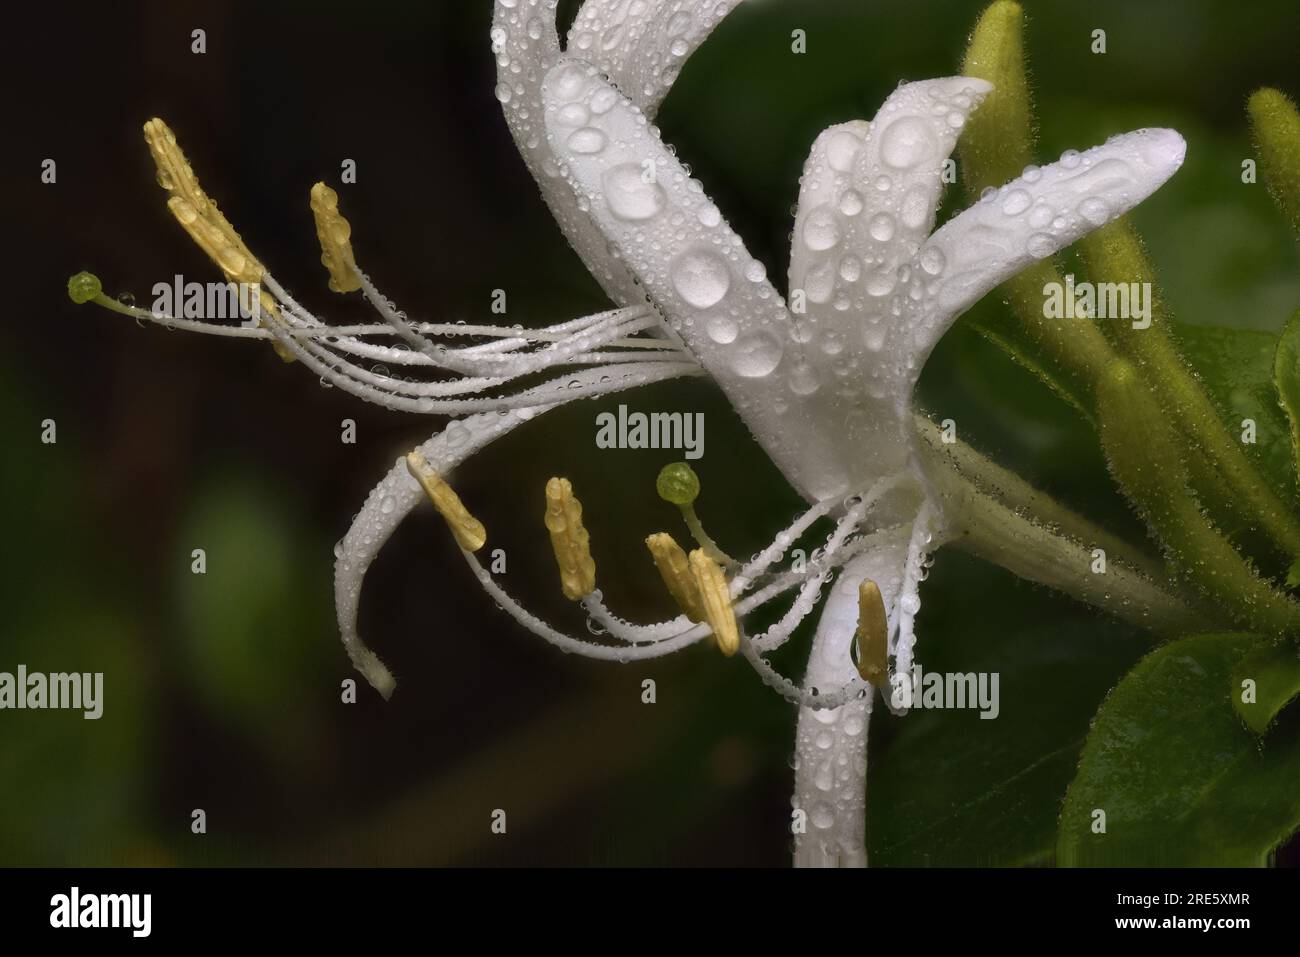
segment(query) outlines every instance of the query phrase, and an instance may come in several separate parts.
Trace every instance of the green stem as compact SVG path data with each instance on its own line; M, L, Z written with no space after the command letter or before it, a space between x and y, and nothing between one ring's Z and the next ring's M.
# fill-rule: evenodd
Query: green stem
M1283 634L1300 629L1300 607L1271 588L1210 522L1188 485L1188 475L1174 430L1129 363L1119 362L1103 379L1098 390L1098 405L1102 426L1102 443L1114 474L1126 495L1161 541L1171 564L1192 584L1243 626Z
M1024 579L1043 584L1166 638L1213 626L1217 624L1141 574L1117 562L1108 562L1105 573L1093 573L1091 549L1023 516L968 483L959 489L950 489L944 500L944 514L957 530L952 542Z
M963 442L943 443L940 428L925 416L918 414L914 418L918 432L925 441L934 459L942 461L951 471L964 478L976 488L1039 526L1055 531L1088 549L1103 548L1109 559L1114 559L1158 582L1165 577L1165 569L1160 561L1062 505L1009 470L1002 467Z
M1217 515L1227 512L1255 519L1290 557L1300 555L1300 524L1277 494L1265 483L1247 457L1242 445L1227 429L1220 414L1188 368L1168 332L1171 319L1160 297L1153 296L1150 327L1136 329L1131 321L1120 319L1105 320L1105 329L1119 352L1139 367L1160 405L1198 452L1186 458L1190 481ZM1091 275L1116 283L1144 283L1155 288L1154 270L1137 234L1125 217L1085 236L1080 245ZM1219 496L1225 485L1230 494L1224 500Z

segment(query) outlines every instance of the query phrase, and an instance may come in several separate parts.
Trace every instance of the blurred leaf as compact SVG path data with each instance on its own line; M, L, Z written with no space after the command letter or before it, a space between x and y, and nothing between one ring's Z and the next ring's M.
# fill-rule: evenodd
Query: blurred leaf
M194 492L192 508L178 537L176 599L191 682L208 708L263 738L274 735L284 716L283 701L326 700L319 677L335 652L336 632L329 618L329 547L304 529L282 496L245 477L212 481ZM190 555L193 548L205 549L206 574L192 574Z
M1267 645L1250 652L1232 671L1229 692L1233 706L1249 727L1258 734L1263 733L1291 699L1300 693L1300 654L1295 646L1287 641L1276 645ZM1254 683L1253 702L1243 701L1243 683L1247 679Z
M1243 634L1212 634L1190 637L1162 647L1140 662L1108 697L1094 723L1061 815L1057 860L1060 865L1158 866L1260 866L1300 823L1300 727L1278 727L1262 742L1242 724L1225 691L1231 674L1243 657L1259 649L1259 637ZM1105 833L1093 834L1093 814L1099 809L1105 812Z
M1122 673L1149 647L1134 631L1016 582L1010 576L965 556L943 552L925 594L918 655L925 672L993 672L999 675L1000 712L995 720L981 719L977 710L916 710L902 717L890 716L878 701L872 718L867 810L868 856L873 866L1024 864L1048 859L1055 841L1057 813L1097 706ZM956 601L944 602L943 592L959 583L1005 613L974 617Z
M1293 475L1300 466L1300 311L1297 311L1289 321L1278 339L1274 356L1273 373L1278 399L1290 422L1290 427Z
M1279 342L1274 334L1249 330L1179 324L1172 329L1179 345L1218 407L1229 430L1240 436L1243 419L1252 419L1256 424L1256 445L1247 446L1247 452L1268 481L1284 498L1295 500L1296 472L1293 462L1291 426L1278 403L1274 379L1275 357Z

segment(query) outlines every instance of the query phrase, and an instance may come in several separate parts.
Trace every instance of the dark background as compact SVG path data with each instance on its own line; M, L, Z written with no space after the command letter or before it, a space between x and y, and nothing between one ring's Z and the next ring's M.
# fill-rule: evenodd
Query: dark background
M489 0L372 3L46 4L13 15L4 60L8 131L2 157L6 304L0 328L0 419L6 530L0 669L106 671L106 713L97 723L66 712L0 714L0 863L785 864L794 711L737 662L702 648L647 665L613 666L564 656L515 625L472 585L441 522L422 508L402 527L371 570L362 607L362 633L397 673L400 689L387 705L365 687L356 706L339 703L339 682L351 675L333 623L332 546L392 459L444 423L366 406L281 363L265 344L150 330L66 299L66 277L84 268L146 305L156 280L220 278L167 213L139 127L154 114L171 123L206 189L282 284L335 323L368 320L360 302L327 292L306 195L318 178L338 187L362 267L415 318L486 321L492 289L508 290L511 322L543 325L607 306L552 222L514 148L495 100ZM1176 126L1190 141L1187 167L1137 213L1173 308L1184 321L1275 330L1300 300L1296 248L1260 188L1241 186L1245 96L1264 83L1300 94L1295 3L1029 3L1028 55L1033 70L1044 160L1137 126ZM935 664L1003 671L1002 720L924 715L872 722L869 845L881 863L1018 863L1046 860L1057 809L1091 711L1150 640L957 553L943 552L923 596L920 653ZM983 3L755 0L731 16L690 62L660 115L660 127L773 276L783 276L800 169L814 136L828 124L871 115L899 80L953 74ZM707 413L701 516L727 548L748 554L788 521L799 503L709 384L691 381L571 406L513 434L457 472L456 487L510 557L509 586L541 614L580 632L583 620L560 596L541 520L542 484L552 473L571 476L585 503L602 585L614 608L637 620L670 612L640 539L679 521L653 494L653 478L672 453L593 451L595 413L618 406ZM1137 526L1113 491L1092 434L1067 408L973 333L959 326L935 354L921 386L925 406L937 414L960 413L965 438L1093 517L1136 535ZM489 835L491 809L509 811L509 836ZM975 840L968 814L984 805L990 832ZM1092 28L1107 28L1109 53L1089 53ZM208 575L190 575L190 550L207 550ZM190 810L207 810L208 835L190 835ZM39 443L41 419L57 420L58 444ZM657 679L658 705L639 703L644 677ZM337 183L342 159L357 161L357 184ZM793 28L808 31L809 53L789 53ZM341 419L357 420L358 444L339 442ZM972 791L968 760L996 782ZM57 160L57 184L40 184L43 158ZM193 28L207 30L207 54L189 52Z

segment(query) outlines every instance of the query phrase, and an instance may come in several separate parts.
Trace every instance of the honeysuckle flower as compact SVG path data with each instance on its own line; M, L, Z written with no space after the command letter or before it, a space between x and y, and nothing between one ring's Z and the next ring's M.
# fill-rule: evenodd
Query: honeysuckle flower
M336 551L336 607L343 643L353 663L385 698L395 690L392 675L357 635L357 613L364 573L402 519L427 497L446 520L472 573L491 597L521 624L563 650L619 662L655 658L711 637L725 654L739 653L769 685L798 706L794 807L807 816L806 834L797 830L795 860L800 865L863 865L867 725L876 687L911 669L921 585L934 549L969 529L951 507L954 461L934 451L929 422L913 410L913 388L934 345L962 312L1005 279L1135 206L1179 168L1186 147L1175 131L1139 130L1024 173L935 231L943 167L967 118L991 88L985 81L958 76L901 84L872 119L834 125L815 140L801 182L786 300L652 125L654 114L686 60L736 4L707 0L586 0L561 49L553 0L496 0L491 40L498 66L497 95L516 143L564 234L616 306L608 312L537 330L413 322L381 293L357 264L335 194L319 183L311 198L331 289L359 289L384 321L371 326L328 327L275 282L201 190L162 122L146 127L177 217L233 280L259 283L267 298L259 327L234 328L111 306L174 327L272 340L282 354L356 396L396 410L460 416L392 467L369 496ZM489 536L443 477L499 437L561 404L681 376L711 377L809 508L746 562L728 558L686 511L699 547L688 554L665 532L648 539L651 557L684 614L649 626L625 622L604 605L578 499L567 479L547 485L545 519L565 590L606 633L606 640L565 634L523 609L475 556ZM779 673L768 659L821 604L806 673L799 682ZM803 569L782 568L786 553L823 518L834 528ZM747 629L751 612L793 591L790 608L764 632ZM669 474L665 497L690 510L693 475ZM367 360L440 379L400 378L362 365ZM84 280L73 296L104 301ZM565 374L537 385L536 375L561 368ZM455 336L496 340L454 346Z

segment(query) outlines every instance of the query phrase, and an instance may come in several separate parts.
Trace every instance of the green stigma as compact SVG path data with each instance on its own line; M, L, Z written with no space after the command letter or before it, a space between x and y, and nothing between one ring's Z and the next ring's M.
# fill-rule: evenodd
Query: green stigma
M690 466L684 462L677 462L665 466L660 472L656 481L656 488L659 496L669 503L680 506L690 506L698 496L701 488L699 478Z
M69 278L67 287L69 296L74 303L83 304L91 301L102 295L102 286L99 278L90 272L82 271Z

